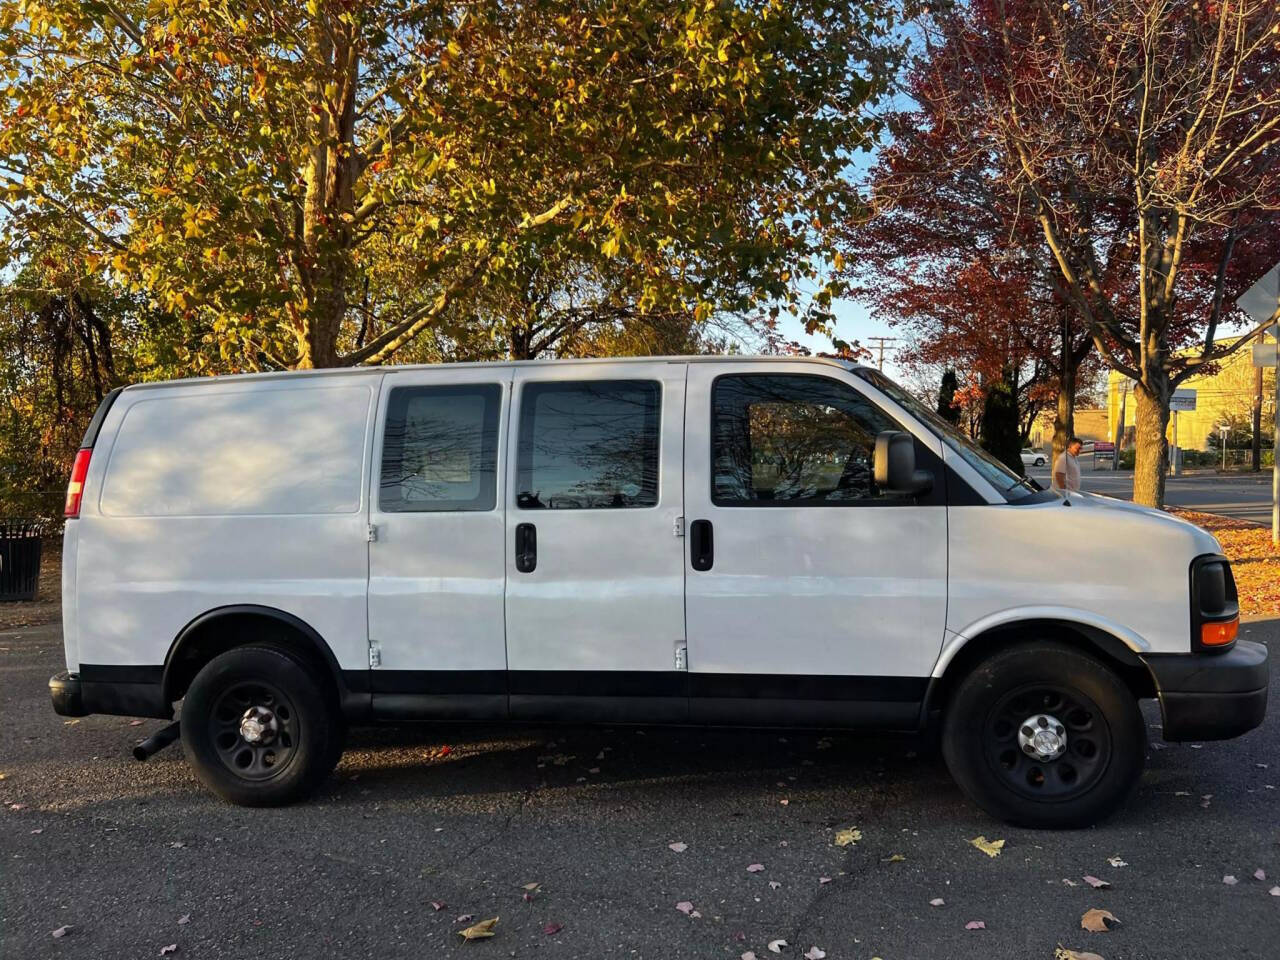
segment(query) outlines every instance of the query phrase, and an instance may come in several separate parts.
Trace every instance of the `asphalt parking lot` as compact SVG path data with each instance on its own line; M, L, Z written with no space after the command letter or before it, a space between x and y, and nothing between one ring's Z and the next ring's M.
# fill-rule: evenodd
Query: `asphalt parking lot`
M793 733L630 729L363 729L354 731L339 770L315 801L279 811L225 806L199 787L176 746L140 765L127 748L161 724L100 716L69 722L51 713L45 685L63 657L58 627L47 625L0 632L0 951L3 958L295 957L739 957L918 958L1052 958L1058 945L1118 958L1277 957L1279 930L1280 808L1280 721L1274 708L1264 727L1227 744L1164 745L1155 729L1142 789L1129 808L1098 829L1058 833L1013 830L986 817L959 795L938 758L919 740ZM1090 907L1110 910L1122 923L1108 933L1086 933L1079 920ZM463 943L466 918L500 918L493 939ZM1280 645L1280 620L1247 625L1244 636ZM1002 856L990 858L968 842L979 835L1006 841ZM835 846L835 832L855 826L862 836L855 845ZM1111 884L1094 890L1086 874Z

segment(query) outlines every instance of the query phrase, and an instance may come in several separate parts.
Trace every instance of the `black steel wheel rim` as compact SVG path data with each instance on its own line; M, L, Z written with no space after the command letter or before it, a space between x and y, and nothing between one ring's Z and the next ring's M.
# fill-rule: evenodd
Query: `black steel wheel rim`
M1003 695L989 711L983 727L983 750L990 769L1001 782L1020 796L1043 802L1067 802L1086 794L1104 775L1111 761L1113 745L1109 724L1097 704L1080 691L1061 683L1043 682L1021 686ZM1030 717L1049 715L1061 721L1066 741L1065 752L1053 759L1028 754L1020 743L1019 734Z
M209 720L210 739L220 760L227 769L240 779L257 782L270 780L280 776L287 770L300 746L303 733L294 704L277 686L261 681L253 680L234 683L221 693L215 701ZM250 712L268 730L256 741L247 739L241 728Z

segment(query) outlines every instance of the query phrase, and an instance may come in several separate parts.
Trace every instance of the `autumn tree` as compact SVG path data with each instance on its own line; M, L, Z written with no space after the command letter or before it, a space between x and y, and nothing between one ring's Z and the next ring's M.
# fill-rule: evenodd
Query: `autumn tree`
M938 394L937 413L944 419L953 424L958 424L960 415L955 399L959 385L955 370L949 367L943 371Z
M1046 405L1055 408L1054 448L1060 452L1074 429L1077 383L1095 357L1089 332L1055 282L1051 254L1036 223L1017 194L1009 190L1004 168L985 142L982 101L953 95L954 67L946 61L955 52L936 45L928 31L921 32L902 78L902 106L886 114L889 138L868 175L872 217L851 224L845 236L855 295L886 321L910 330L912 344L899 359L926 368L961 366L977 389L1006 382L1013 389L1023 442Z
M976 112L968 147L990 157L1008 192L1033 219L1050 253L1054 285L1074 308L1107 365L1135 381L1137 456L1134 496L1141 504L1162 505L1168 456L1169 398L1177 384L1248 344L1261 326L1238 339L1218 340L1218 331L1232 319L1233 299L1277 258L1276 216L1280 208L1280 12L1274 3L1246 0L1185 4L1156 0L1075 0L1065 4L979 1L936 11L922 21L941 92L951 110Z
M385 363L430 330L526 355L633 318L696 325L718 311L750 316L796 307L802 287L821 321L836 290L819 276L834 225L859 212L847 162L874 128L865 108L882 92L895 58L886 14L852 0L732 3L727 0L563 0L541 3L310 0L300 3L112 0L0 0L0 243L7 258L28 262L58 235L87 251L78 265L85 277L106 273L162 311L203 327L212 359L250 367L302 367Z

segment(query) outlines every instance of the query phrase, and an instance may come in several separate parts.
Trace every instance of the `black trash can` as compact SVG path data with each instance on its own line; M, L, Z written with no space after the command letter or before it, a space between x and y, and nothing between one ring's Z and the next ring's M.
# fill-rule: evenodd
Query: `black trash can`
M49 525L44 519L10 518L0 520L0 601L30 601L36 598L40 573L42 549L42 539Z

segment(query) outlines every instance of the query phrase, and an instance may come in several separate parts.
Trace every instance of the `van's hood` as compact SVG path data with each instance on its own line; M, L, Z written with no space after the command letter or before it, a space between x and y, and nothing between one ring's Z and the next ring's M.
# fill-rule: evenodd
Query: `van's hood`
M1069 495L1072 508L1079 507L1092 510L1113 511L1131 517L1137 515L1149 518L1153 523L1177 527L1187 531L1193 531L1196 539L1202 543L1202 553L1221 553L1221 548L1216 538L1206 531L1192 523L1166 511L1099 494L1083 492L1074 492Z

